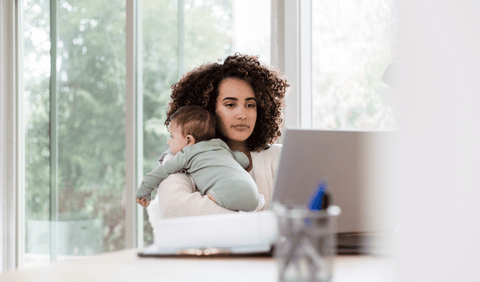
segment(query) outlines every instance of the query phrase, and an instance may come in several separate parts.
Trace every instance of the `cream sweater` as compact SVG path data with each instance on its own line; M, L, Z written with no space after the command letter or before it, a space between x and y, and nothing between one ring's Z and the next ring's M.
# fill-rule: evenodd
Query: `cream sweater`
M215 203L206 196L202 196L200 192L196 189L193 180L185 174L181 173L177 173L169 176L159 185L157 192L157 197L152 201L147 209L149 214L149 219L152 224L161 218L168 218L192 216L226 213L232 213L235 212L221 207ZM260 210L267 210L269 206L282 145L274 144L269 149L258 152L251 152L253 167L253 171L258 190L265 198L265 206Z

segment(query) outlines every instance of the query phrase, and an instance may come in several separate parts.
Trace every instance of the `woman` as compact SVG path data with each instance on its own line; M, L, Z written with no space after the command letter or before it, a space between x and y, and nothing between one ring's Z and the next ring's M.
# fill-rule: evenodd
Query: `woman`
M256 182L259 193L264 195L266 202L262 210L268 209L281 148L281 145L272 145L281 135L280 130L283 102L288 85L285 79L281 78L278 70L262 65L255 56L236 54L226 58L223 64L213 63L208 63L196 68L183 76L172 88L171 100L168 105L166 127L170 124L172 114L180 107L188 105L199 105L214 113L217 120L217 128L216 137L223 139L232 150L238 150L246 154L251 162L247 170ZM195 185L189 176L181 173L177 173L166 178L158 188L158 196L151 203L148 209L151 223L160 217L164 218L213 214L235 212L218 206L207 196L203 196L195 189Z

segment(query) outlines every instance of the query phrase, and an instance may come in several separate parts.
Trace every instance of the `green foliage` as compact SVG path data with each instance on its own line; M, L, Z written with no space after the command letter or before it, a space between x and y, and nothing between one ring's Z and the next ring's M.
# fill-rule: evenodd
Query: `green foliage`
M57 56L58 134L58 208L60 220L70 221L88 218L102 221L103 251L111 251L125 248L125 86L126 69L125 64L125 0L106 1L88 0L59 0L57 4L58 44ZM32 70L25 75L26 171L26 220L49 220L50 175L49 100L49 8L47 0L32 0L24 2L25 26L25 60L35 57L29 64ZM143 56L143 107L144 173L152 170L158 163L157 159L166 148L167 136L164 124L166 107L170 94L170 86L178 80L178 41L177 2L170 0L152 1L144 0L142 12L143 40L142 52ZM186 1L185 71L202 63L224 57L229 51L232 7L230 0L216 1ZM152 231L145 212L145 240L147 244L152 242Z
M166 116L166 106L170 98L170 88L179 78L178 44L179 40L178 21L177 17L178 13L177 1L167 0L142 0L143 45L142 49L143 61L143 137L144 155L143 170L144 174L154 169L158 164L158 159L167 148L168 135L164 123ZM188 71L203 63L225 57L232 50L223 48L231 41L228 33L232 27L232 0L200 1L186 0L184 9L185 21L185 63L184 70ZM144 212L144 238L145 244L153 243L152 228L148 220L148 214Z

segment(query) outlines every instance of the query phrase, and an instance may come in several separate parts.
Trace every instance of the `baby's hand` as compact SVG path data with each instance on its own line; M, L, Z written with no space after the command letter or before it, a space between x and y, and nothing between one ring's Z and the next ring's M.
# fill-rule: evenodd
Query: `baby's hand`
M217 203L217 202L214 197L210 194L207 194L208 198L209 198L216 203Z
M146 198L142 198L140 199L136 198L135 201L143 207L148 207L148 206L150 203L151 202L145 199Z

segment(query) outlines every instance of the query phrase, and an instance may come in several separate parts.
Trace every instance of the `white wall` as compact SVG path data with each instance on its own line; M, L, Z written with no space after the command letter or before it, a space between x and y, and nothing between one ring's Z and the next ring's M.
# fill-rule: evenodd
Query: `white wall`
M400 72L399 91L397 99L400 114L398 148L394 157L395 170L391 180L396 194L395 207L400 217L400 231L397 243L398 281L479 281L480 245L480 109L480 1L401 0L400 5Z

